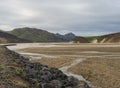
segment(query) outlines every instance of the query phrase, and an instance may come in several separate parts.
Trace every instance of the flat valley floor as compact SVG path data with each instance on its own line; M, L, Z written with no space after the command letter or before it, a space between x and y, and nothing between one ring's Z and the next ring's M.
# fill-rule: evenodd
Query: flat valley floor
M63 43L33 43L27 44L27 43L25 44L18 44L15 46L11 46L7 48L9 48L25 56L25 57L29 57L31 61L35 62L39 62L43 64L47 65L51 67L55 67L60 69L67 74L73 74L71 75L77 77L81 76L86 80L90 82L90 84L91 84L97 88L120 88L120 44L81 44Z

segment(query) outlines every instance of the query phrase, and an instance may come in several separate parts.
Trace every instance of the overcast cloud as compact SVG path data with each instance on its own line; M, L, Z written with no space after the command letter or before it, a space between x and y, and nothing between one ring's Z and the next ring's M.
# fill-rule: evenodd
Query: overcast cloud
M9 30L20 27L33 27L37 28L44 29L51 32L58 33L56 32L63 33L72 32L78 35L86 36L87 35L98 35L115 32L120 32L120 0L1 0L0 5L0 29L7 30Z

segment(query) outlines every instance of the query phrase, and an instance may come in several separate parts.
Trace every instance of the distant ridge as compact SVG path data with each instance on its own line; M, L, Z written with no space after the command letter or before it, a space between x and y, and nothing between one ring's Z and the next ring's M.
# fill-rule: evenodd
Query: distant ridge
M18 37L24 39L34 42L58 42L65 41L61 38L56 37L56 35L47 31L41 29L33 28L25 27L23 28L18 28L11 31L9 31L9 33Z
M120 32L109 34L98 36L91 36L87 37L77 36L76 35L72 33L68 33L64 35L62 35L58 33L55 34L41 29L33 28L26 27L22 28L17 28L11 31L5 32L4 31L0 31L0 43L17 43L32 42L70 42L70 41L82 43L120 43Z
M58 34L60 33L55 34L41 29L33 28L25 27L23 28L17 28L13 30L8 32L9 33L18 37L24 39L34 42L66 42L71 41L74 37L75 39L76 35L72 33L68 33L64 35Z
M68 33L64 35L62 35L58 33L56 35L57 38L60 38L64 40L65 41L71 41L74 37L75 39L76 35L72 33Z

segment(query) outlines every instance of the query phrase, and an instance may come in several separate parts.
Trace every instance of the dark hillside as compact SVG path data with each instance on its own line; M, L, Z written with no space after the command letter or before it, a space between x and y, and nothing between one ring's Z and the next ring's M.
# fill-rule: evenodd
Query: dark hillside
M75 37L72 41L75 43L89 43L89 42L86 38L82 37L78 36L80 37Z
M29 40L33 42L58 42L63 41L63 39L56 37L56 35L47 31L39 29L33 28L23 27L25 28L18 28L11 31L9 31L9 33L23 39Z
M10 34L3 31L0 31L0 43L17 43L24 42L22 43L29 42L31 42L25 39L22 39Z

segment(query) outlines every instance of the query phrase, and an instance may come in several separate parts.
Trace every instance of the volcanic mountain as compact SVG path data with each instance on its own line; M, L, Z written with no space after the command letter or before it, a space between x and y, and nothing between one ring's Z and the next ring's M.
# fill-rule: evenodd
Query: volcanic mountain
M72 40L72 39L76 37L76 35L72 33L68 33L64 35L62 35L58 33L56 35L57 38L60 38L64 40L64 41L68 41L68 42Z
M25 28L18 28L11 31L9 31L9 33L18 37L24 39L34 42L56 42L65 41L63 39L56 37L56 35L47 31L41 29L33 28L23 27Z

